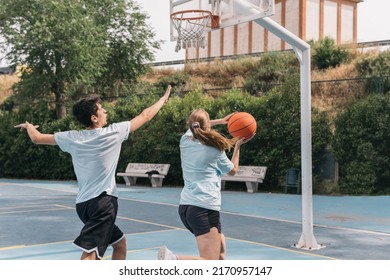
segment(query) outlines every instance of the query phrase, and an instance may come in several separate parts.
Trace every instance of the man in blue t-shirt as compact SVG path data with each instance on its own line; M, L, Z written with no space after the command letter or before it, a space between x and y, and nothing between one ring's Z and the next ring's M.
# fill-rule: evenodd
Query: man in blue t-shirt
M107 123L107 113L103 108L99 97L94 95L81 99L73 105L73 114L76 118L86 129L79 131L74 130L49 134L42 134L37 130L38 126L25 122L14 127L26 129L31 140L34 144L58 145L61 150L71 154L73 164L79 188L76 200L76 210L79 217L84 224L79 236L75 239L74 244L83 250L81 260L88 260L101 259L110 244L113 248L112 259L122 260L126 259L127 246L125 235L115 224L118 209L117 198L118 197L115 179L115 173L121 149L121 145L128 137L129 133L135 131L153 118L168 100L171 88L169 85L164 96L137 116L129 121L114 123L106 127Z

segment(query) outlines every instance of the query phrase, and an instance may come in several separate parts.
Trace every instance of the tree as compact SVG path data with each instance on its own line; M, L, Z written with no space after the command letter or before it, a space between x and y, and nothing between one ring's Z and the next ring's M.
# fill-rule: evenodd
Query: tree
M15 85L15 94L21 99L55 101L57 119L66 116L66 102L70 97L74 97L81 93L87 93L91 91L109 92L122 83L127 82L133 83L137 81L138 76L145 73L148 69L146 63L154 58L153 49L160 48L160 42L152 40L155 34L146 22L147 17L133 0L2 0L0 4L0 34L5 40L0 46L6 53L7 59L16 65L28 65L28 71L23 71L20 82Z

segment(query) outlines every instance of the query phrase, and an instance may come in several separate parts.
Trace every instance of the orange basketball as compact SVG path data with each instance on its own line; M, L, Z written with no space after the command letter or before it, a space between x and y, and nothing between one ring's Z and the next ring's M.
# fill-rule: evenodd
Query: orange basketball
M239 112L230 117L230 118L228 122L228 130L230 134L234 137L242 137L246 138L251 136L255 134L256 133L257 125L256 121L252 115L246 112Z

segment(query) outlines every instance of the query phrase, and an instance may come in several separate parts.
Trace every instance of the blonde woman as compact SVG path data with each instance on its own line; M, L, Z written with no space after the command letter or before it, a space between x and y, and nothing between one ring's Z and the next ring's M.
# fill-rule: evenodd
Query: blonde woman
M225 174L233 175L237 172L239 164L240 149L241 145L249 141L253 136L247 139L241 138L228 139L210 127L214 125L226 125L233 113L221 119L210 120L209 115L204 109L197 109L192 112L188 119L189 130L181 137L180 146L181 163L183 172L184 186L181 195L179 210L179 214L183 223L188 230L193 233L196 238L199 254L199 256L182 256L174 254L164 246L158 251L158 259L175 260L203 259L210 260L219 260L224 259L226 247L224 236L221 231L220 213L221 205L221 176ZM224 150L229 150L234 147L233 154L231 160L227 156Z

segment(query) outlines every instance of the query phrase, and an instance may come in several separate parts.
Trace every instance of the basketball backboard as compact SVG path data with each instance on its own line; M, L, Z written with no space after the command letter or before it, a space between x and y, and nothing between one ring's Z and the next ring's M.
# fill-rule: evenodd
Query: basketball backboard
M196 11L197 13L192 16L190 13L186 13L183 17L193 18L194 17L203 16L203 14L199 14L198 11L202 10L211 12L214 17L218 20L218 24L213 24L209 23L205 28L205 32L215 29L223 28L234 25L273 15L275 11L275 0L170 0L170 11L171 15L179 12L179 17L181 11ZM178 36L175 26L171 23L171 41L176 41Z

